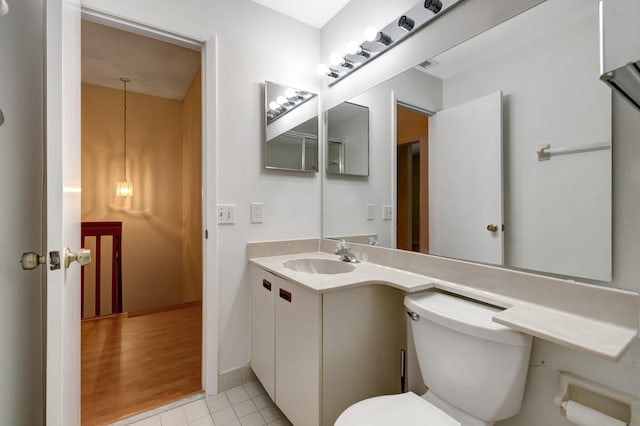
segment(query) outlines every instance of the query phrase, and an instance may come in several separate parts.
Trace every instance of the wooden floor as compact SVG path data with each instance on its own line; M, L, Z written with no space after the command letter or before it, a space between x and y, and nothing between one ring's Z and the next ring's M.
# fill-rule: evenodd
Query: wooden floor
M192 304L180 309L153 313L129 318L125 315L103 319L82 321L81 383L81 414L83 426L104 425L185 397L201 391L202 309L200 304Z

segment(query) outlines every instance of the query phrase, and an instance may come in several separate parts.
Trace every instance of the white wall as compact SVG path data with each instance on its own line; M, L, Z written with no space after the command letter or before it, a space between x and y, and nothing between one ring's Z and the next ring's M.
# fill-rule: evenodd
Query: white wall
M358 177L334 175L327 175L323 187L323 235L328 237L376 234L380 245L387 247L396 246L392 239L392 228L394 221L382 220L382 205L395 205L392 199L393 171L392 163L395 137L395 125L390 119L392 112L392 92L400 102L433 111L441 108L442 100L442 85L440 80L417 70L410 70L350 100L351 102L369 107L370 121L369 158L370 168L368 177ZM376 208L375 221L367 221L367 204L374 204Z
M569 424L552 401L560 370L570 371L640 396L640 343L637 339L620 362L614 363L534 338L534 345L523 406L521 412L511 419L499 423L500 426L568 426ZM616 95L613 100L613 275L612 287L640 291L640 245L637 240L640 233L640 177L640 142L637 137L640 132L640 114ZM326 107L341 102L383 81L416 63L433 55L419 54L415 61L410 59L411 52L425 52L432 47L424 41L428 35L436 35L436 25L424 30L424 37L418 34L371 64L354 75L345 79L329 90L325 99ZM501 16L512 14L515 8L523 9L539 2L533 0L518 2L495 1L484 13L468 14L462 9L454 15L457 21L451 33L443 32L447 36L462 38L463 34L481 22L500 22ZM345 9L323 29L323 44L330 34L331 40L349 37L347 30L341 31L344 22L366 22L369 15L376 17L375 7L370 10L362 1L358 0L361 7ZM488 5L484 0L467 0L465 8L473 9L475 4ZM331 51L331 47L322 49L322 60L326 61ZM387 22L395 18L398 14L388 17Z
M596 4L591 15L532 42L445 79L443 93L445 109L497 91L503 91L504 132L503 136L505 201L505 265L603 281L611 280L611 150L553 157L550 161L538 162L536 151L540 144L551 143L552 148L586 145L611 141L611 90L599 80L599 28Z
M218 227L219 273L219 369L223 371L247 365L250 359L250 298L247 269L246 242L251 241L305 237L317 237L320 233L320 179L318 174L297 174L285 172L268 172L263 169L262 149L264 113L263 82L267 80L315 92L320 91L315 70L318 61L319 31L247 0L190 0L178 2L165 0L85 0L83 4L164 29L201 39L209 39L217 34L218 126L217 165L207 165L210 174L216 173L219 204L237 204L236 224ZM264 202L264 224L250 224L250 202ZM217 225L209 223L209 229Z
M4 123L0 125L0 197L3 203L0 226L0 339L2 346L0 353L0 403L1 423L15 425L38 425L43 421L42 318L42 267L34 271L21 271L18 261L23 252L34 251L43 253L42 230L43 98L43 43L44 37L43 0L9 1L10 13L0 17L0 108L4 116Z

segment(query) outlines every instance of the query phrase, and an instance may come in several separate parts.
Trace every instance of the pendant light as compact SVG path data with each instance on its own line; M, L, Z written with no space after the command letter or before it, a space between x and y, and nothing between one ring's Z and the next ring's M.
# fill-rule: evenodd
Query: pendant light
M123 125L124 133L124 139L123 172L123 180L117 183L116 192L117 196L122 197L131 197L133 194L133 183L127 180L127 174L126 164L127 156L127 83L131 80L125 77L119 78L123 82L124 88L124 127Z

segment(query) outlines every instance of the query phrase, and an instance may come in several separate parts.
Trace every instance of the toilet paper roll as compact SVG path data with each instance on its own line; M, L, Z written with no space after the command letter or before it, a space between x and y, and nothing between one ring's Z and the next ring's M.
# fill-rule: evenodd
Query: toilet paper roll
M565 408L567 421L568 420L574 424L581 426L627 426L627 423L624 422L609 416L601 412L573 401L569 400L562 403L563 408Z

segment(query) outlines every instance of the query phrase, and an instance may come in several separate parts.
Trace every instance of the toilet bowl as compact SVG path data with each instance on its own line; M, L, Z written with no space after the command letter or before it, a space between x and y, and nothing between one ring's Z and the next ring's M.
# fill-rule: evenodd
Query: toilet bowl
M356 403L345 410L336 421L335 426L375 426L379 425L408 426L491 426L497 421L516 415L521 407L531 346L531 337L493 322L492 317L500 308L448 294L435 291L406 297L404 303L410 317L418 361L424 382L431 389L423 396L407 393L374 397Z
M343 412L337 420L334 426L424 426L461 426L460 422L424 399L412 392L383 396L366 399L353 405Z

